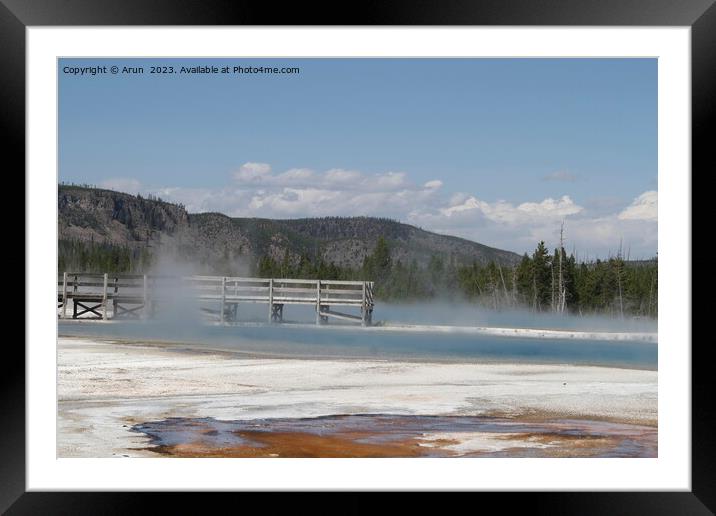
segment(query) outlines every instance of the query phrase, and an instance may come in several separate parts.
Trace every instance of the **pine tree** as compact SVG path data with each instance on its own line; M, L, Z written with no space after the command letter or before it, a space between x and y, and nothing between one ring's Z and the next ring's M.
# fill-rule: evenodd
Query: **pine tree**
M552 279L551 270L551 259L545 245L544 241L540 241L532 257L533 293L533 306L535 310L541 310L549 305L551 296Z
M372 262L375 268L376 278L378 280L385 279L389 274L392 264L390 250L386 241L381 235L377 241L376 246L372 255Z

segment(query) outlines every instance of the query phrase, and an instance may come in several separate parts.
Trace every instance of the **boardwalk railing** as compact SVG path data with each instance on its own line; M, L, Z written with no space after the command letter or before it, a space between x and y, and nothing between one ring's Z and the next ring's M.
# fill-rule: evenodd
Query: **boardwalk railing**
M67 307L72 304L72 319L88 314L95 318L108 319L107 306L112 305L112 318L131 318L150 317L162 303L176 296L189 296L200 301L218 305L218 310L204 308L204 312L215 313L221 323L237 321L239 303L259 303L268 305L267 321L272 322L282 322L284 305L309 305L315 307L317 325L326 322L329 317L358 322L369 326L372 322L374 283L369 281L356 281L254 278L210 276L179 276L93 274L64 272L58 279L58 307L62 318L67 318ZM353 307L359 309L360 315L356 315L335 311L333 307Z

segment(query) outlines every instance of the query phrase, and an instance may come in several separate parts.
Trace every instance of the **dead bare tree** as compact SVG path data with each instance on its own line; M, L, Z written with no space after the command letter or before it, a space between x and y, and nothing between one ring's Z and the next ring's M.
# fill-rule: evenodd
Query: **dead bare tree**
M564 243L564 221L563 219L560 230L560 243L558 252L559 254L559 264L558 287L559 291L558 310L561 314L564 312L566 305L566 286L563 275L563 265Z
M653 297L654 285L656 277L656 273L652 273L652 278L651 278L649 295L648 306L647 314L651 317L652 315Z
M554 312L556 311L555 296L555 286L554 265L554 261L550 260L551 285L551 311Z
M497 265L502 284L505 297L505 301L507 302L508 306L511 306L510 298L506 285L502 270L501 265L499 261L497 261Z
M620 313L620 317L623 318L623 305L622 286L621 282L622 270L622 239L620 239L620 243L619 250L617 257L617 278L619 298Z

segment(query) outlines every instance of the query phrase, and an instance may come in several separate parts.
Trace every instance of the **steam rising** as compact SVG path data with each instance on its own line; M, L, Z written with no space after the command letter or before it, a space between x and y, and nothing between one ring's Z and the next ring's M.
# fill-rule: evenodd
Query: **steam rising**
M638 318L617 318L594 315L579 316L565 313L537 313L526 308L519 308L496 310L485 308L467 300L458 298L451 300L435 300L428 302L393 303L377 300L374 315L374 322L379 326L402 325L480 327L525 328L582 331L617 332L657 332L657 320ZM203 264L198 264L167 251L159 254L149 274L159 279L151 287L155 305L149 322L157 328L166 327L167 336L175 337L182 334L200 336L207 322L218 322L220 303L210 301L200 302L195 285L179 279L197 275L216 275ZM242 303L238 305L237 323L266 323L268 308L266 304ZM287 305L284 309L284 320L288 323L315 323L315 308L311 306ZM230 263L226 264L231 276L250 277L251 272L248 260L233 256ZM343 326L352 324L331 319L329 326Z
M152 319L154 324L171 328L174 332L191 330L193 331L203 323L200 315L200 306L194 289L186 282L180 279L195 275L198 271L196 267L190 263L180 260L175 256L165 253L161 253L150 272L151 277L156 278L151 286L151 293Z

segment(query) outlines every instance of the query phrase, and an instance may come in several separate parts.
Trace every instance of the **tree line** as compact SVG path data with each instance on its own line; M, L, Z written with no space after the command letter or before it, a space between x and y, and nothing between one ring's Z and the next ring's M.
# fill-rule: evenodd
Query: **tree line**
M375 298L388 301L416 301L432 299L462 299L491 309L525 308L538 312L656 317L658 312L658 259L635 262L626 261L620 253L605 260L578 263L573 254L568 255L562 246L549 252L544 242L539 242L532 254L525 253L520 262L513 266L497 262L462 264L435 254L424 266L413 260L408 263L393 259L387 239L379 237L374 250L364 258L362 266L352 268L304 255L297 259L286 251L281 261L265 255L252 262L250 274L260 277L375 281ZM77 241L59 241L59 271L148 273L154 260L148 248L136 248ZM216 274L227 273L222 270L214 270Z
M319 259L312 260L305 255L298 262L290 260L288 252L280 262L266 256L259 259L254 273L260 277L289 277L313 279L367 280L375 281L375 294L377 299L397 301L414 301L430 299L451 299L462 298L492 309L525 308L538 312L572 313L577 314L596 313L614 316L633 316L656 317L658 305L658 266L656 258L642 262L628 262L619 254L606 260L577 263L573 254L568 256L563 247L550 253L544 242L539 242L532 255L526 253L517 266L503 265L495 261L484 264L476 261L468 265L460 265L437 255L432 256L426 266L421 266L414 260L408 263L392 259L389 244L380 236L373 252L366 256L361 268L340 267Z
M58 243L58 272L115 273L144 273L149 271L153 262L153 257L148 247L132 247L86 241L60 239Z

